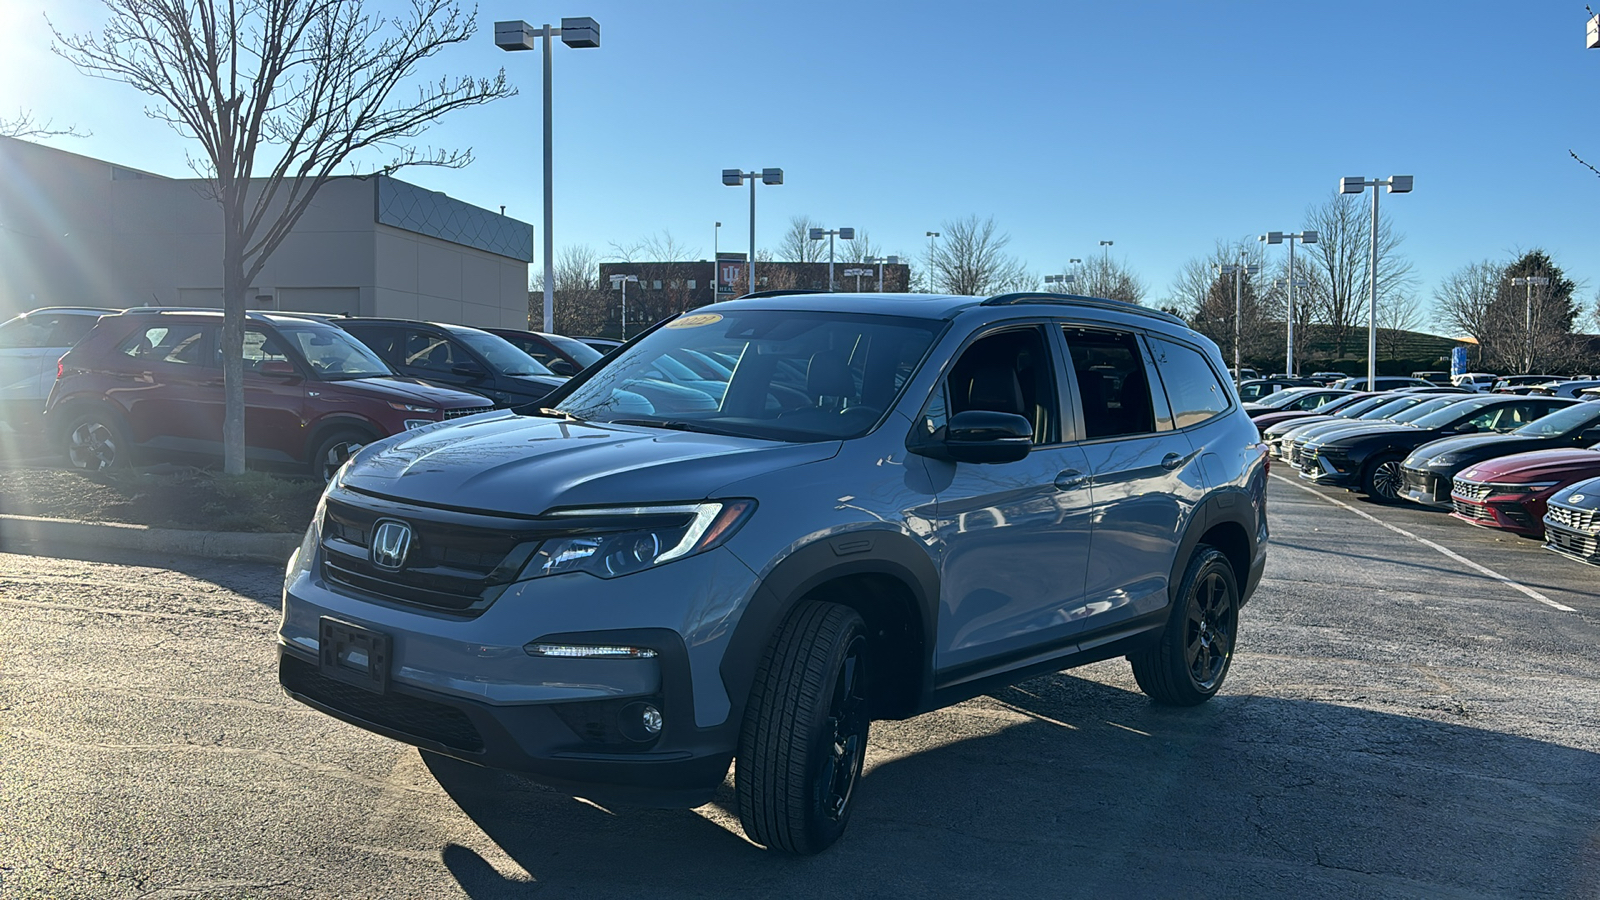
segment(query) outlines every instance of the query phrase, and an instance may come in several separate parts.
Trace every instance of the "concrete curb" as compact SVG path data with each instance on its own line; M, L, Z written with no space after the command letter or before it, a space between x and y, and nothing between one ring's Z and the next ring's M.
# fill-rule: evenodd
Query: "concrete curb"
M186 555L225 560L240 560L284 564L303 538L301 534L212 532L157 528L135 524L89 522L5 514L0 514L0 549L12 550L24 545L36 547L63 544L144 552Z

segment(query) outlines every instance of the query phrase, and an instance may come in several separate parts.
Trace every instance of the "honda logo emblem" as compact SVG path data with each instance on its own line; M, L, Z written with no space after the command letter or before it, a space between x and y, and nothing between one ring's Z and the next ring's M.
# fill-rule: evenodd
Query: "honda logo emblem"
M387 519L376 522L368 557L377 568L393 571L403 567L410 551L413 539L412 528L406 523L398 520Z

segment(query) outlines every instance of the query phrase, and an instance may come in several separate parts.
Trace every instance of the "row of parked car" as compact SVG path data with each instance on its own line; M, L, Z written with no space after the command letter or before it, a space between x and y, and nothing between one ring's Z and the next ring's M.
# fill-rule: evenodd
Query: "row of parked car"
M1461 521L1545 540L1545 548L1592 565L1600 565L1600 402L1540 394L1458 393L1442 387L1408 388L1385 392L1360 392L1334 388L1296 387L1247 405L1271 458L1288 464L1306 481L1356 490L1381 503L1411 502L1448 511Z
M496 408L530 410L571 375L596 362L618 342L527 332L391 319L253 312L247 314L243 350L247 458L256 464L297 468L326 476L354 448L401 431ZM56 308L32 311L0 325L0 410L15 428L49 426L51 438L75 468L96 471L128 464L137 456L219 456L224 405L219 310Z

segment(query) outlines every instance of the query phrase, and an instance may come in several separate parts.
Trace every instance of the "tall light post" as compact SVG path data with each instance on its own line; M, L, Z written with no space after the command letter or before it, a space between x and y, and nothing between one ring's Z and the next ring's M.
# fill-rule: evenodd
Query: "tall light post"
M1515 277L1511 279L1513 285L1526 286L1525 325L1525 359L1524 374L1531 374L1533 370L1533 349L1532 308L1531 297L1534 286L1547 286L1550 282L1550 278L1543 276L1531 276L1527 277Z
M1359 194L1369 187L1373 189L1373 203L1371 221L1371 235L1369 257L1369 280L1370 286L1369 309L1368 374L1367 385L1369 390L1374 388L1376 375L1377 332L1376 315L1377 253L1379 210L1379 186L1393 193L1407 193L1413 190L1413 175L1397 175L1387 179L1365 179L1361 177L1345 177L1340 179L1340 191L1344 194Z
M1258 239L1272 245L1288 242L1289 251L1289 264L1288 295L1286 311L1286 364L1285 373L1291 376L1295 374L1294 345L1294 289L1297 285L1295 262L1295 243L1316 244L1320 238L1316 231L1305 231L1300 233L1269 232Z
M873 270L868 268L853 267L843 270L842 274L846 277L855 276L856 280L856 289L859 294L861 287L860 280L862 276L873 274Z
M1261 267L1256 264L1226 264L1215 267L1221 275L1233 275L1235 282L1235 305L1234 376L1236 384L1241 380L1242 367L1241 358L1241 348L1242 330L1241 326L1242 306L1242 277L1247 274L1253 276L1259 273ZM1240 259L1244 259L1246 254L1241 250Z
M1114 246L1114 241L1108 240L1100 240L1098 245L1102 248L1103 254L1103 262L1108 262L1109 247Z
M559 37L565 45L575 48L598 48L600 44L600 31L596 20L588 17L562 17L560 28L552 28L548 23L538 30L522 20L495 22L495 44L505 51L533 50L536 39L543 38L543 152L544 300L544 330L553 333L553 302L554 280L553 251L552 74L552 37Z
M927 289L931 294L934 290L933 277L935 247L934 246L935 239L940 237L942 233L933 231L927 231L926 234L929 240L929 247L927 279Z
M627 341L626 329L627 323L626 287L629 282L638 283L637 275L630 274L628 275L614 274L609 277L613 289L621 288L622 334L622 341Z
M826 236L829 242L829 291L834 291L834 237L846 240L854 240L855 228L842 227L837 229L810 228L808 234L809 240L820 241Z
M880 294L884 291L884 266L887 264L899 264L900 260L897 256L889 256L885 257L869 257L863 261L877 266L877 276L878 282L877 289Z
M765 168L759 171L744 172L739 169L722 169L722 183L727 186L739 186L748 179L750 185L749 257L747 263L749 275L749 293L755 293L756 281L755 273L756 249L756 194L755 187L757 178L766 185L783 185L783 170L779 168Z

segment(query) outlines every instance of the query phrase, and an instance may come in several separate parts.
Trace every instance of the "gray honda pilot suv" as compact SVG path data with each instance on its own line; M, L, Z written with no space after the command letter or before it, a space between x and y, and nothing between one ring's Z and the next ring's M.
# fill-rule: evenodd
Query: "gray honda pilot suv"
M443 755L529 774L537 780L594 799L689 807L709 801L734 759L738 815L753 841L792 853L817 853L840 836L852 809L872 719L903 719L1041 673L1125 655L1142 690L1160 704L1198 705L1220 689L1236 645L1239 609L1262 577L1266 549L1265 460L1214 344L1170 316L1125 303L1044 293L980 297L772 293L713 305L662 323L553 393L543 417L492 411L368 444L336 474L286 575L279 679L292 697L342 720Z

